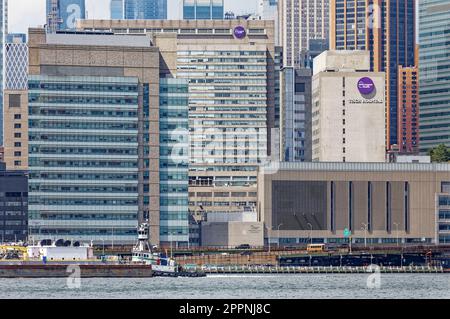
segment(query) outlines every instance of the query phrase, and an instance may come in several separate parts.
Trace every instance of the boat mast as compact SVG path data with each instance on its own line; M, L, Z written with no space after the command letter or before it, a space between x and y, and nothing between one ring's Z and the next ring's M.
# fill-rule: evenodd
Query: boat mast
M134 251L145 252L150 252L151 254L151 249L149 243L149 226L148 221L144 223L140 224L138 230L138 241L134 247Z

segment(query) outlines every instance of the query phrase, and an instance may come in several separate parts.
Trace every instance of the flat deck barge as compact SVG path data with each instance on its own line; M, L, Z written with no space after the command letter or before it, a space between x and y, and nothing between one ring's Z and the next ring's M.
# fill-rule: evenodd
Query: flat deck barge
M93 263L77 264L68 264L60 263L50 264L18 263L14 264L0 263L0 278L57 278L68 277L72 274L79 273L80 278L149 278L154 276L151 266L147 265L111 264L97 264Z

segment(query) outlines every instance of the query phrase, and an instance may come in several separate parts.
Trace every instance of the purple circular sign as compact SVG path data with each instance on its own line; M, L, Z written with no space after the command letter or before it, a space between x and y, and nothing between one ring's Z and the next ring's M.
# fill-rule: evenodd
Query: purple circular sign
M238 26L234 28L234 32L233 32L235 37L239 39L243 39L246 35L246 29L242 26Z
M363 95L368 95L374 92L375 88L375 84L374 84L373 80L368 77L363 77L365 78L361 78L358 82L358 88L359 92Z

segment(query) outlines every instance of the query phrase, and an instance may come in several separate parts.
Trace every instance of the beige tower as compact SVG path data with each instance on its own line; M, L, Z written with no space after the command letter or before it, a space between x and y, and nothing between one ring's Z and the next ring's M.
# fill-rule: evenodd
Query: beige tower
M28 170L28 92L27 88L28 64L28 47L23 36L12 37L9 42L5 44L4 71L3 117L4 125L4 159L8 170Z
M329 36L329 0L279 0L278 5L278 11L279 43L283 48L283 58L284 56L283 66L287 67L292 66L299 66L300 62L300 54L302 50L309 50L309 39L320 39L327 40Z

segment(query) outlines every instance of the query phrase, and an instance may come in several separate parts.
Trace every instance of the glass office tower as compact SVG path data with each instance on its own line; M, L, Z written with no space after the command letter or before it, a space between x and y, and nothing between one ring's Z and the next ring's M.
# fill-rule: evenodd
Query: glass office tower
M59 30L73 30L76 28L76 24L77 20L84 19L86 18L86 11L85 0L46 0L46 10L47 32L53 33Z
M111 0L110 3L110 7L111 19L124 19L124 4L123 0Z
M181 79L166 79L164 78L160 80L160 240L162 244L173 243L186 246L189 240L188 205L189 200L188 195L188 167L189 163L188 146L189 133L188 122L188 81Z
M450 6L448 0L424 0L420 2L419 13L419 27L420 59L419 66L420 80L420 150L425 153L442 143L450 147L450 67L449 60L450 50L449 46L450 36Z
M311 98L312 73L310 69L296 69L292 67L286 67L281 70L281 97L280 128L281 161L291 162L302 161L311 161L311 146L308 140L311 140L311 122Z
M29 75L29 214L32 239L57 239L61 238L86 242L92 241L96 244L131 244L135 242L138 213L138 79L133 77L56 76L40 75Z
M188 20L219 20L224 19L224 0L183 0L183 19Z
M167 0L124 0L124 18L129 20L142 19L159 19L163 20L167 19Z

